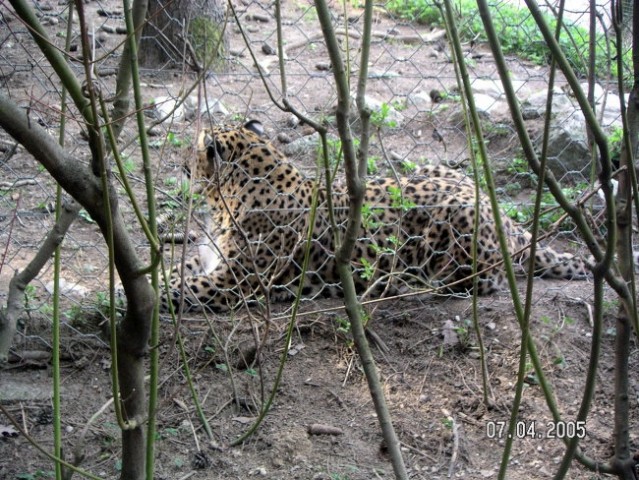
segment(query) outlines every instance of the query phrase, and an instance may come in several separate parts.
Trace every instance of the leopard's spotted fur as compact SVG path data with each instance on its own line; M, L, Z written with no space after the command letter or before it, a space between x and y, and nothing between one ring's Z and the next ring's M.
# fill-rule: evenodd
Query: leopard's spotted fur
M172 271L170 300L176 308L183 294L186 309L220 311L235 307L242 302L267 294L271 301L291 299L301 284L304 297L341 295L334 254L335 242L329 226L325 188L317 189L318 208L315 214L308 269L305 275L301 275L316 181L304 177L273 145L262 138L262 125L253 120L241 127L217 127L203 132L199 138L197 159L189 167L191 180L205 197L211 212L209 220L210 245L200 248L200 254L186 261L186 273L183 279L176 268ZM355 285L360 294L373 284L378 291L392 284L423 284L445 286L449 292L472 290L471 247L475 209L474 183L461 173L441 166L424 167L417 176L396 180L387 178L371 180L368 184L365 197L366 210L352 259ZM504 285L504 273L500 266L486 270L502 260L489 200L482 195L479 201L479 231L477 249L480 294L489 294ZM534 264L537 275L566 279L581 278L587 275L586 265L581 259L546 248L538 248ZM517 264L527 267L530 235L502 214L502 221L508 239L510 255ZM335 185L332 197L335 220L343 229L348 215L348 197L345 187ZM162 309L170 307L166 298Z

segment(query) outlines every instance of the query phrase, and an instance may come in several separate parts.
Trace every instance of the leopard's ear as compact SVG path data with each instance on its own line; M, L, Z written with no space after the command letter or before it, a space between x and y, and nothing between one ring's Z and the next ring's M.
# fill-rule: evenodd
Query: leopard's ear
M245 128L255 133L260 136L264 136L264 130L263 126L260 121L256 120L249 120L244 124L244 128Z

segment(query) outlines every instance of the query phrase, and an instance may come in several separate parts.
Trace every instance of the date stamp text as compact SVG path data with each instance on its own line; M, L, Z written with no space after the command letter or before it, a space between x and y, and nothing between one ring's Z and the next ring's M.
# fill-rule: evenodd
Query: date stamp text
M509 431L509 421L486 421L486 437L499 440L509 438L514 438L521 439L525 438L534 439L570 439L576 437L582 440L586 435L586 426L585 422L579 421L558 421L560 422L549 421L542 425L534 421L516 421L513 431Z

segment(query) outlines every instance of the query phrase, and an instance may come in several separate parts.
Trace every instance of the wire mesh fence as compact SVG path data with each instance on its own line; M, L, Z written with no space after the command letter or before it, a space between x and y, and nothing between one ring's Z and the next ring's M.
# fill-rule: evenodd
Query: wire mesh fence
M283 99L303 114L334 129L336 98L332 70L312 2L293 2L282 6L282 44L278 46L276 8L271 2L245 1L226 14L229 44L224 53L227 67L200 77L177 63L143 71L144 98L151 128L157 197L165 204L173 203L182 188L182 164L195 154L193 146L198 130L217 123L239 123L255 118L264 124L268 138L307 176L316 177L319 143L311 128L277 106ZM456 75L440 14L434 3L392 0L375 8L372 52L368 75L367 102L372 110L372 141L368 167L370 178L418 174L425 165L444 165L467 173L470 165L470 148ZM468 1L455 3L460 12L457 17L493 167L498 174L502 207L519 221L527 221L532 201L528 189L536 182L522 158L496 69L483 40L481 22ZM55 182L7 135L2 137L0 216L0 243L4 248L0 286L3 296L15 271L25 268L54 222ZM13 11L5 4L0 7L0 79L7 94L30 113L30 118L57 136L64 117L66 125L65 147L69 154L87 163L90 151L73 108L62 117L60 88L50 67ZM516 2L491 2L491 12L502 35L512 77L532 139L540 147L548 79L548 51L535 29L531 16ZM63 294L68 301L67 318L74 318L89 305L99 306L106 276L107 254L96 227L86 215L80 215L63 242ZM561 78L554 97L550 169L576 198L587 190L594 177L584 120L574 100ZM93 51L93 72L105 97L113 95L116 72L126 31L120 3L99 1L85 5ZM597 9L598 83L594 93L599 116L612 137L620 130L619 99L614 85L612 53L610 12L608 3ZM362 35L362 6L355 2L333 5L334 27L355 90ZM586 71L588 13L585 6L568 4L566 20L572 27L564 45L572 65L583 75ZM40 2L35 9L51 41L62 50L67 39L67 6ZM140 193L144 190L133 119L120 138L128 175ZM47 264L25 300L32 309L46 312L50 305L52 266ZM69 64L80 79L85 75L77 24L72 23ZM135 234L142 257L149 249L141 234ZM134 217L129 207L125 205L125 214ZM360 128L354 117L353 130ZM332 147L339 152L337 139Z
M209 251L205 272L226 262L237 266L226 292L250 301L249 308L224 316L189 314L187 327L163 328L157 348L162 360L158 426L158 469L164 477L185 477L185 469L206 467L210 453L219 475L242 477L272 474L273 478L373 478L387 462L380 450L369 398L352 349L348 321L342 313L329 312L338 302L323 303L317 290L306 292L306 315L298 317L296 336L282 348L284 324L299 285L277 278L286 268L299 275L306 227L311 210L308 203L280 203L284 198L265 177L245 169L241 173L275 192L267 208L254 206L232 192L225 200L249 211L248 216L216 217L201 195L191 192L183 168L208 150L196 142L202 129L258 119L275 148L307 179L322 176L320 141L313 128L279 107L284 102L329 129L327 156L338 177L334 185L338 222L343 225L348 201L338 160L342 147L335 133L336 97L333 72L312 1L294 1L281 4L282 42L278 41L276 4L242 0L224 15L228 42L222 50L226 66L203 73L192 70L202 59L187 46L163 43L161 49L171 54L159 67L142 69L143 100L150 139L155 195L162 208L163 237L192 241L183 246L187 256ZM424 279L424 244L447 254L443 241L469 248L468 224L459 215L443 215L432 238L406 224L420 225L422 212L441 210L442 201L421 201L422 211L415 210L408 190L440 167L451 169L444 202L470 195L473 153L454 63L436 2L391 0L375 5L366 102L372 111L371 150L367 163L369 186L391 202L384 207L368 204L353 273L383 287L374 293L362 288L364 299L391 292L375 268L400 272L393 286L413 292L414 284L448 280L432 272ZM397 301L366 306L372 314L368 329L402 358L385 357L384 380L413 478L449 478L452 471L469 478L488 478L500 461L503 438L487 438L486 425L506 424L502 408L485 411L468 301L422 297L409 305ZM108 409L110 356L106 352L108 253L98 226L82 210L61 243L62 355L74 362L64 375L65 445L87 442L87 466L106 478L119 476L116 423L94 420ZM517 222L529 222L537 179L524 160L503 90L473 1L458 0L457 19L502 211ZM0 130L0 303L4 308L11 278L30 264L55 222L56 183L16 141ZM53 71L10 6L0 3L0 80L2 92L27 111L31 120L57 138L64 123L67 155L89 166L90 146L75 106L62 111L61 88ZM541 281L535 284L535 327L555 389L567 415L576 414L592 336L589 288ZM541 150L549 74L549 52L521 1L490 1L526 126L537 150ZM589 138L577 101L560 74L554 93L548 166L572 200L588 199L593 224L602 223ZM480 306L481 326L486 332L494 396L510 405L519 356L515 340L520 333L508 295L493 295ZM126 31L120 2L100 0L84 3L94 66L91 73L105 99L112 99ZM609 2L597 5L597 80L592 99L615 156L620 145L620 116ZM43 350L46 365L51 347L53 264L48 261L24 293L24 311L13 354ZM50 40L61 52L69 40L69 65L82 84L86 74L77 20L67 34L68 3L36 2L33 6ZM29 390L9 407L45 446L50 443L48 375L25 373ZM360 2L333 3L333 23L354 93L358 74L363 20ZM562 441L529 437L511 461L514 477L544 476L564 452ZM588 13L583 1L567 1L565 21L572 25L560 43L586 87ZM309 283L322 289L339 291L327 221L319 221ZM240 449L227 448L262 409L281 354L289 363L269 425ZM601 381L597 412L588 419L589 444L601 459L610 456L609 427L615 423L608 399L615 382ZM125 173L141 205L146 189L134 116L129 116L119 141ZM563 251L585 251L572 225L563 220L551 195L543 194L545 241ZM22 460L26 439L0 443L6 454L0 465L0 476L49 468L49 463ZM184 364L194 368L195 392L214 427L216 439L197 444L203 433L193 425ZM222 256L213 244L221 227L246 220L262 226L263 235L232 243ZM150 247L119 182L120 205L140 256L148 261ZM345 426L344 440L314 441L305 427L320 422ZM530 395L522 412L539 426L552 419L539 395ZM459 464L455 467L450 411L463 429ZM166 260L179 267L183 245L165 245ZM613 371L612 341L602 348L602 372ZM452 277L469 269L453 254L441 264L453 264ZM265 302L264 286L272 285L272 300L287 299L276 306ZM250 254L261 249L275 254L265 261ZM619 303L614 299L603 306L609 316ZM180 358L174 344L184 341L187 352ZM354 115L350 125L357 135L362 127ZM3 376L3 403L10 382ZM274 451L272 463L262 454ZM453 357L441 354L450 347Z

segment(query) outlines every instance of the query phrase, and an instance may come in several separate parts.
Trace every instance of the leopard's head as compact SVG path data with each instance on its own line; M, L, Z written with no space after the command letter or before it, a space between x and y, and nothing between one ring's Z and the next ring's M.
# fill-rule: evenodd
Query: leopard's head
M232 163L242 156L245 151L250 147L257 144L262 144L266 141L262 137L264 132L262 124L256 120L250 120L242 126L217 126L209 129L205 129L200 133L197 144L197 154L194 160L186 163L185 169L191 180L207 182L213 180L216 174L220 172L226 164Z

